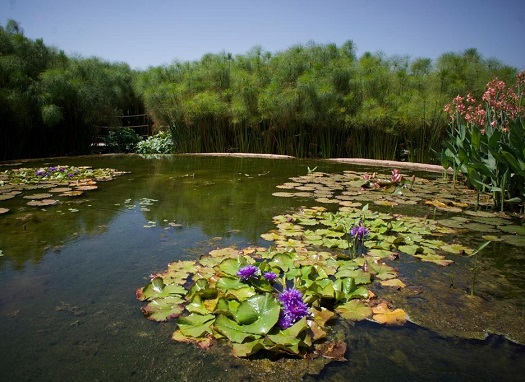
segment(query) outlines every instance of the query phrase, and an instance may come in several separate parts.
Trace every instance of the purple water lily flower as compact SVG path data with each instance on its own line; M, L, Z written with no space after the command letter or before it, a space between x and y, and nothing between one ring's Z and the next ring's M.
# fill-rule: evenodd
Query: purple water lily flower
M277 277L277 275L273 272L269 271L271 272L265 272L264 275L263 275L266 280L270 282L275 280Z
M279 300L283 303L283 310L281 311L278 323L282 329L286 329L302 318L308 315L308 307L306 303L302 300L302 293L298 290L294 288L284 290L279 296Z
M355 237L359 240L362 240L369 235L369 229L361 225L357 226L354 226L350 231L350 236Z
M256 266L252 265L247 265L247 266L240 268L236 274L241 280L248 280L251 278L257 278L257 274L259 270Z

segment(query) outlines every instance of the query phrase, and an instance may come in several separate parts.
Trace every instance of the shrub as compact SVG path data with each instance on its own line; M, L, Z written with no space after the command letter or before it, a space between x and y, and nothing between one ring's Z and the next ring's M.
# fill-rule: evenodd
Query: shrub
M140 154L168 154L172 152L173 148L173 142L171 137L169 133L161 131L157 134L148 138L148 139L138 142L136 148L136 152Z
M141 139L139 135L132 129L127 127L122 128L115 128L109 131L108 135L105 139L106 145L110 152L134 152L135 146L139 143Z

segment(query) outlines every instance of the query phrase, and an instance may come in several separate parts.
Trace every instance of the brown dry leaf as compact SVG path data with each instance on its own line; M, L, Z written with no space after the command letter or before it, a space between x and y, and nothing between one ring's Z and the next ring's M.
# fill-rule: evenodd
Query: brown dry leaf
M0 208L0 215L9 212L9 209L7 208Z
M326 342L317 346L316 349L317 353L326 358L332 359L338 361L347 361L344 357L346 350L347 346L346 342L340 341L336 341L332 342Z
M377 322L382 324L391 325L402 325L408 320L408 315L401 309L390 310L387 305L387 304L383 302L372 309L373 313L373 319Z

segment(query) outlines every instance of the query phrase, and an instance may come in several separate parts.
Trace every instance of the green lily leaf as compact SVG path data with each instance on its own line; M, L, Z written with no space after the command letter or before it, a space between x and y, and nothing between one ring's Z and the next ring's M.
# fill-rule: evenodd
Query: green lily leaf
M418 253L423 253L424 250L423 249L420 245L401 245L398 247L399 251L400 251L413 256L414 255Z
M369 298L369 290L362 286L360 287L359 287L353 291L347 294L347 299L351 299L360 298L365 299Z
M354 279L355 284L369 284L371 281L371 276L369 272L365 272L361 269L342 269L335 274L335 277L339 279L344 278L350 278Z
M243 324L243 330L249 333L258 334L267 334L273 326L277 323L281 307L278 301L272 294L267 293L262 295L256 295L247 299L240 304L237 310L235 317L238 323Z
M359 321L371 317L372 313L372 309L364 304L363 302L359 300L354 299L349 301L342 305L339 305L334 311L339 314L342 318L354 321Z
M184 310L184 306L185 302L180 296L168 296L168 297L153 299L146 305L142 307L142 311L148 320L156 321L161 322L166 321L170 319L175 318L180 316Z
M256 353L260 350L265 349L264 339L255 339L257 340L241 343L232 343L232 354L237 357L244 358L242 357L247 357Z
M199 297L204 299L211 298L215 298L217 295L217 289L209 287L209 283L207 279L198 279L195 283L191 288L188 293L187 297L189 300L193 300L195 296L199 296Z
M276 334L267 334L268 339L275 343L274 348L280 348L283 350L292 354L301 354L300 346L306 347L306 342L300 339L301 333L307 330L308 326L306 319L307 318L303 318L297 322L290 327L285 330L282 330Z
M279 253L275 255L274 255L272 259L269 263L272 268L278 268L285 272L287 272L292 268L294 267L294 259L288 254L283 253Z
M245 285L244 287L232 290L227 290L224 297L228 299L235 299L241 302L252 296L256 295L255 289L251 286Z
M238 324L234 321L224 315L218 315L215 321L214 329L228 338L231 342L236 343L240 343L244 342L248 338L260 338L260 336L249 333L244 329L244 326Z
M229 258L222 261L219 265L219 269L225 274L231 276L236 276L237 273L240 268L248 264L244 257L234 258Z
M137 298L141 301L170 296L171 295L185 295L187 292L187 290L181 286L176 284L164 284L162 277L155 277L146 287L138 289L136 293Z
M177 324L180 331L184 336L192 337L197 338L203 337L206 333L212 333L212 325L215 320L215 315L211 314L204 315L196 314L191 314L187 316L179 317Z

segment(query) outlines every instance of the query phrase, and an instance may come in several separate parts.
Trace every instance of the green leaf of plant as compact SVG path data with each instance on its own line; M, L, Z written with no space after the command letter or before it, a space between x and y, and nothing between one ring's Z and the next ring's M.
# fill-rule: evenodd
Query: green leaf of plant
M197 338L203 337L207 333L212 333L211 327L215 320L215 315L211 314L204 315L196 314L189 314L191 315L180 317L177 322L178 326L181 333L186 336Z
M218 315L215 321L214 329L228 338L231 342L238 343L242 343L245 339L250 337L255 338L260 338L260 336L257 336L252 333L247 333L244 327L238 324L224 315Z
M178 317L184 311L184 307L185 301L179 296L168 296L168 297L153 299L146 305L141 308L144 314L149 320L161 322L166 321L170 319Z
M247 332L257 334L267 334L273 326L277 323L281 307L279 303L272 294L267 293L262 295L256 295L247 299L240 304L235 315L236 320L241 324L247 323L242 327Z
M232 343L232 354L237 357L244 358L242 357L247 357L256 353L260 350L265 349L264 340L260 338L255 340L256 341L251 341L243 343Z
M342 305L339 305L334 311L339 314L342 318L350 320L357 321L364 320L372 315L372 309L369 307L364 305L364 303L359 300L353 299Z

